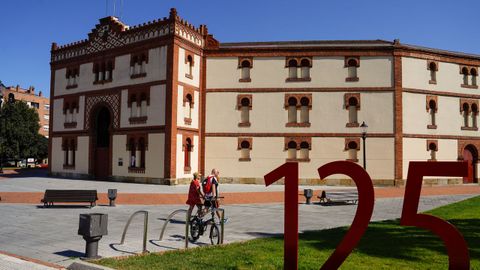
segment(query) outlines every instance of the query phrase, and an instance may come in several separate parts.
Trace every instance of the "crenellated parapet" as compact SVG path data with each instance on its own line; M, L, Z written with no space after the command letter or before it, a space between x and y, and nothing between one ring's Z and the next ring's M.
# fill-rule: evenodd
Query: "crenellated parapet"
M93 54L145 41L168 36L175 35L199 47L204 48L206 38L212 39L212 35L208 35L208 31L205 25L201 25L200 27L196 27L187 21L178 16L176 9L172 8L168 17L133 26L128 26L115 17L110 16L100 19L100 23L96 25L88 35L88 39L83 40L60 46L52 42L51 57L52 63L74 58Z

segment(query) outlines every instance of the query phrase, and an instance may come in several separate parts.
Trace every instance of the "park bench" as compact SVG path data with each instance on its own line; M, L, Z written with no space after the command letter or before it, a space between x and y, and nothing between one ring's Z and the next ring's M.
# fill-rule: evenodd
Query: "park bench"
M321 195L316 197L320 198L320 203L350 203L357 204L358 200L358 190L349 189L347 190L336 190L322 191Z
M95 206L98 199L97 194L97 190L47 190L45 191L44 198L40 201L43 202L45 207L52 206L54 202L66 202L70 203L73 202L77 203L86 202L90 203L90 207Z

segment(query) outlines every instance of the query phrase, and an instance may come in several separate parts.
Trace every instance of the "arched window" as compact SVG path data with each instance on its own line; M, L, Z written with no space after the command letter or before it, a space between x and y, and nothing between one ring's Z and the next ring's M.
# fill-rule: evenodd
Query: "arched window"
M472 68L470 72L471 78L471 85L473 86L477 86L477 75L478 77L477 70L474 68Z
M432 126L436 126L436 116L437 106L435 100L433 100L433 99L429 101L429 105L430 121L430 125Z
M358 107L357 109L358 103L358 102L357 98L353 97L350 97L348 100L348 105L349 119L349 123L355 124L358 123L357 117L357 113Z
M462 68L463 81L463 85L468 85L469 83L468 78L469 72L467 68L465 67Z
M70 105L67 101L64 105L65 122L66 123L70 123Z
M130 111L130 117L137 117L137 107L138 107L137 103L136 94L132 94L130 97L131 106Z
M140 72L141 74L146 73L146 69L147 57L146 53L144 53L141 55L140 62Z
M188 55L187 58L187 66L188 64L187 68L188 68L186 76L189 78L193 78L193 59L191 55Z
M431 83L436 82L436 78L437 66L435 62L430 62L429 66L430 72L430 79Z
M310 100L306 97L302 97L300 100L301 107L300 114L300 123L309 123L309 110Z
M132 137L129 141L130 158L129 167L134 168L135 168L137 163L136 158L136 152L135 141Z
M359 63L357 59L355 58L348 58L347 61L346 65L348 70L348 75L346 80L349 81L358 81L357 70Z
M296 123L297 121L297 99L294 97L290 97L288 100L288 123Z
M113 63L110 61L108 61L106 74L105 76L105 80L110 81L112 81L113 77Z
M101 65L100 75L99 79L100 81L104 81L107 80L106 73L106 64L104 61Z
M297 75L297 67L298 65L297 60L293 59L292 59L288 61L289 73L289 79L294 79L298 78Z
M469 104L467 103L465 103L462 105L463 109L464 126L465 127L469 127Z
M138 74L140 69L139 66L139 60L137 55L133 55L131 60L130 71L130 75L134 75Z
M251 146L249 141L245 140L241 142L240 147L241 148L240 151L241 151L240 156L240 161L250 161L250 152Z
M250 102L250 101L247 97L241 99L241 123L247 123L251 122L249 120Z
M251 64L249 60L243 60L241 63L241 81L249 81L250 79L250 74Z
M74 166L75 166L75 152L76 148L75 145L75 141L73 138L70 142L69 151L69 164L67 165Z
M184 170L186 171L190 171L191 169L191 158L192 146L192 142L190 138L187 138L186 141L184 148Z
M305 161L309 159L309 151L310 147L309 143L304 141L305 142L301 142L300 147L299 155L299 159L304 160L306 160Z
M140 98L140 117L146 116L147 114L147 97L146 93L141 93Z
M478 112L478 108L477 104L473 103L471 106L471 112L472 126L473 128L477 128L477 120Z
M95 65L94 63L94 67L93 71L95 76L94 82L96 82L100 81L100 67L98 63L96 63Z
M70 121L71 123L76 122L76 111L77 105L74 101L71 105L70 110Z
M146 149L145 140L143 137L139 139L138 147L139 149L140 155L138 156L139 160L138 164L140 168L145 168L145 161Z
M185 97L184 110L184 118L185 118L189 120L185 120L189 123L191 123L192 113L192 111L193 99L191 94L187 94Z
M288 146L287 153L287 159L291 160L295 160L296 159L297 143L294 141L290 141L287 146Z
M358 150L358 146L357 142L353 141L349 141L347 145L348 156L348 160L351 161L358 162L357 154Z
M430 142L428 145L428 149L430 153L430 161L436 161L436 152L438 151L437 146L435 142Z
M310 71L311 63L309 59L302 59L301 62L301 78L304 79L309 79L310 77Z

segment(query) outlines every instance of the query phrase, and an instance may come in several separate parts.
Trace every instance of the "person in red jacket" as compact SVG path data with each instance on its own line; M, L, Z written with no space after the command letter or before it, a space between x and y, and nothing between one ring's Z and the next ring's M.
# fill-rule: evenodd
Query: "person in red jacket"
M203 204L201 199L205 197L201 189L201 184L199 180L200 178L200 174L198 173L194 173L193 175L193 179L190 184L188 196L188 198L186 202L189 206L188 210L191 216L191 214L196 204L197 208L197 214L200 216L202 213L202 208Z

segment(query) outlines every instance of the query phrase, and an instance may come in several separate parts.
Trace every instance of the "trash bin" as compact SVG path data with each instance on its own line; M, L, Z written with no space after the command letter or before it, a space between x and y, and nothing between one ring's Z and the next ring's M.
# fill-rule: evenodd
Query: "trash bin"
M306 199L306 204L311 204L310 199L311 201L311 197L313 196L313 190L311 189L304 189L304 195Z
M102 236L108 234L107 228L108 224L108 215L100 213L93 213L91 214L80 214L79 221L78 235L82 235L84 240L86 241L86 246L85 257L90 259L99 258L98 253L98 243Z

